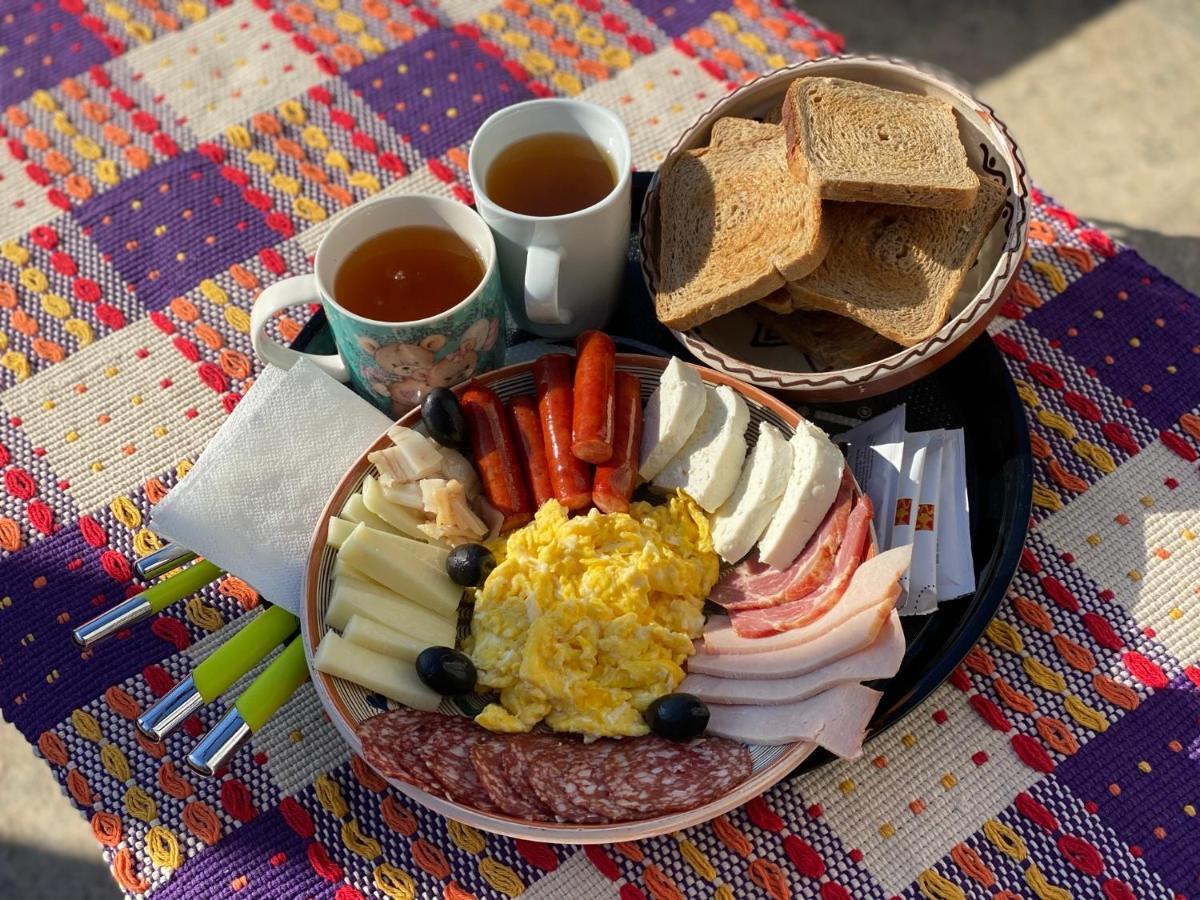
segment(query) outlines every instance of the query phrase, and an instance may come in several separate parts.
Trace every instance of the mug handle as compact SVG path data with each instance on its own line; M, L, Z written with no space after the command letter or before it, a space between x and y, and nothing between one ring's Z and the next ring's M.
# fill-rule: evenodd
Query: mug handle
M524 290L526 314L531 322L542 324L569 325L573 317L570 310L560 310L558 302L558 283L562 249L542 246L533 246L528 249L525 274Z
M301 352L278 343L266 333L267 325L274 314L288 307L321 302L315 276L311 274L290 277L275 283L264 290L255 301L251 313L251 332L253 348L260 359L267 363L286 370L301 358L308 358L327 374L344 384L349 381L350 373L340 354L322 355Z

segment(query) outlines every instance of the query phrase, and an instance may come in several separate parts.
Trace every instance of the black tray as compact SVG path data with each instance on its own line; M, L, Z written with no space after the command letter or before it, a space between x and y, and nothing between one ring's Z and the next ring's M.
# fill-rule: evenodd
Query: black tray
M977 585L975 595L944 603L932 615L902 619L908 647L898 675L878 685L885 693L869 725L871 738L895 724L934 691L959 664L993 618L1018 567L1031 512L1033 477L1028 429L1016 387L992 341L985 335L932 375L895 392L851 404L819 404L819 411L857 420L867 419L903 402L907 404L907 429L913 431L935 428L963 428L965 438L971 538ZM623 299L607 329L621 350L680 356L697 363L657 320L640 271L636 240L631 238ZM313 316L292 345L297 349L321 353L333 352L333 342L322 310ZM650 173L635 173L633 184L633 220L631 232L635 237L640 205L651 178ZM796 772L811 770L834 758L823 750L810 756ZM510 328L509 345L534 337ZM830 428L829 420L820 415L821 425Z

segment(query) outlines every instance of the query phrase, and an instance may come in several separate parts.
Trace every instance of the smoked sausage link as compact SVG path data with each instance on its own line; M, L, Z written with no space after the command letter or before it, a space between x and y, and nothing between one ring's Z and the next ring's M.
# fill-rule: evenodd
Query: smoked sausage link
M460 394L460 404L467 420L470 444L475 465L488 500L503 516L502 530L507 531L525 524L531 520L533 513L532 503L503 404L498 395L486 387L471 382Z
M606 463L613 453L615 388L615 347L610 337L600 331L586 331L577 338L577 356L574 383L574 401L572 425L572 451L576 457L594 464Z
M550 354L540 357L534 364L534 377L546 455L552 484L558 501L573 512L587 507L591 501L592 475L588 465L573 454L571 446L572 411L572 358L566 354Z
M547 459L543 434L536 399L529 395L520 395L510 400L510 409L518 452L524 464L524 469L537 508L556 496Z
M642 426L642 410L639 378L632 373L618 372L615 376L615 418L613 451L609 461L596 467L593 489L593 502L603 513L628 512L629 504L636 482Z

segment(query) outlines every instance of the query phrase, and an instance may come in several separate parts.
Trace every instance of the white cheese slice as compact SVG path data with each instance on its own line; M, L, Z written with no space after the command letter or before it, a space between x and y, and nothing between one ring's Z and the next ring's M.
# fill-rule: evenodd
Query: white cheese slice
M426 642L426 645L454 646L456 634L456 621L434 612L373 582L360 579L352 575L344 575L334 582L325 619L326 625L332 628L343 629L353 615L358 615L391 627L402 626L405 633Z
M406 598L446 618L456 615L458 605L463 589L454 583L445 572L417 557L407 550L407 545L384 533L375 531L360 524L344 542L339 554L347 564L367 575L373 581Z
M348 520L333 516L328 520L327 527L327 543L336 549L340 549L344 541L354 529L356 523L351 522Z
M682 488L707 512L714 512L732 493L740 475L746 452L745 431L749 421L749 411L743 398L729 387L724 385L715 388L705 387L707 398L704 411L693 432L679 451L653 480L653 486L663 493Z
M644 480L651 481L676 454L691 435L704 411L707 398L703 382L697 370L675 356L664 370L657 387L648 401L643 416L643 429L641 438L639 475Z
M781 570L789 567L804 548L834 501L840 485L844 460L838 449L820 428L802 419L791 440L792 460L790 479L774 514L759 543L759 558L768 565Z
M442 697L421 682L412 664L353 644L333 632L328 632L322 639L315 656L314 663L318 671L353 682L412 708L433 712L439 707Z
M383 539L398 552L406 553L423 563L437 570L440 574L444 574L446 561L450 550L443 546L413 540L388 530L382 531L366 522L353 524L362 524L370 530L385 535Z
M359 615L352 615L342 630L343 638L354 644L399 659L414 662L419 654L432 645L421 639L411 636L400 629L391 627Z
M349 497L338 516L353 523L361 522L374 529L390 533L398 533L395 528L378 516L368 510L361 492L356 492Z
M744 557L763 533L776 509L787 485L792 462L792 448L784 434L768 422L760 425L757 442L744 466L734 491L712 518L712 536L714 548L725 561L735 563Z
M419 526L425 522L425 517L417 512L388 501L378 480L369 474L363 479L362 494L367 510L383 520L401 534L416 540L425 541L426 537Z

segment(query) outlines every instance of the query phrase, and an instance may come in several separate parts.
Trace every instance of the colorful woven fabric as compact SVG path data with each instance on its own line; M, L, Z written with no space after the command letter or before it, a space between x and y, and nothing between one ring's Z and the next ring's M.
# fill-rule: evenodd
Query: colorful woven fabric
M183 473L252 382L256 369L247 333L252 300L273 278L302 272L327 225L347 206L377 194L428 190L470 199L465 150L474 128L503 103L561 93L609 104L627 119L639 168L652 168L694 116L743 79L794 59L837 51L841 40L774 0L131 0L9 0L0 7L0 238L0 706L43 757L92 828L122 889L140 897L502 897L582 898L769 897L1184 897L1200 894L1195 850L1200 844L1200 612L1200 485L1200 301L1048 198L1037 194L1028 263L993 331L1026 403L1036 460L1034 521L1019 573L997 620L946 686L854 763L826 766L700 828L634 844L588 848L536 845L480 833L423 811L348 754L306 686L215 781L195 778L181 760L221 710L206 710L163 744L141 738L131 720L255 612L259 597L234 577L89 653L72 645L70 629L132 591L131 562L159 544L145 526L149 510ZM303 322L279 317L278 337L294 339Z

